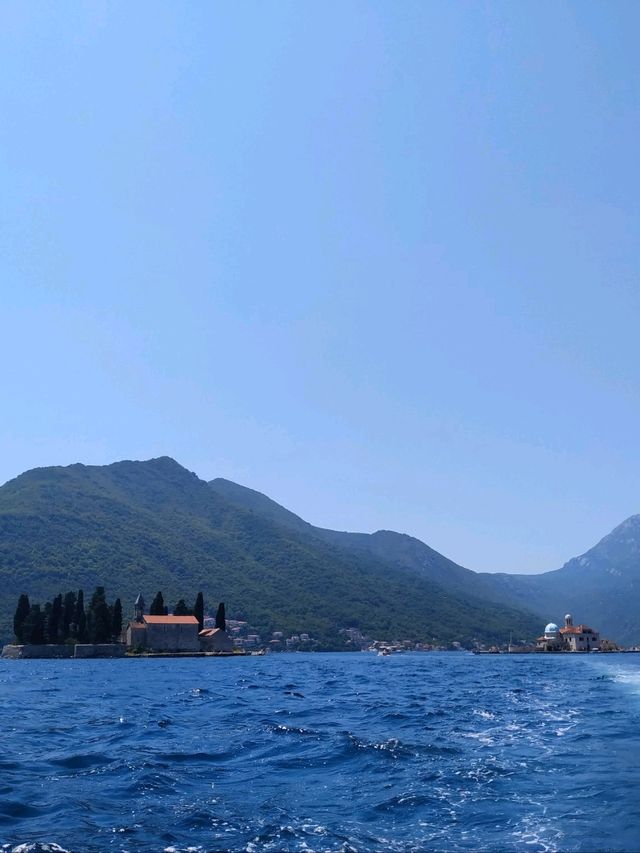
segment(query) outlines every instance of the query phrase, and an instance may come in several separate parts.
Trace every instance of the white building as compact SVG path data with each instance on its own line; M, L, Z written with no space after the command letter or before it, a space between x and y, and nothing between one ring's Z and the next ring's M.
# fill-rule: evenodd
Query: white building
M599 649L599 633L595 631L591 628L583 624L574 627L573 623L572 616L568 613L565 617L565 626L559 631L570 651L590 651L595 649Z
M551 622L546 625L543 635L536 640L536 649L540 651L562 651L562 640L559 627L556 623Z
M584 624L574 626L571 614L566 614L564 628L560 628L554 623L549 623L545 628L544 634L536 640L536 650L551 652L555 651L586 652L600 649L599 633Z

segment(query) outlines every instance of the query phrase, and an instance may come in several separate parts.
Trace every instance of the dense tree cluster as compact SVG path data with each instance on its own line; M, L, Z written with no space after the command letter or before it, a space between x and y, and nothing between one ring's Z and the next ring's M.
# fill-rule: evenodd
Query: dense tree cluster
M193 608L189 608L183 598L179 599L173 610L173 615L178 616L188 616L192 615L197 618L199 625L199 630L202 630L204 623L204 598L202 592L198 592ZM158 591L154 597L150 606L149 611L149 615L168 615L169 611L167 606L164 603L164 599L162 591ZM223 607L223 619L224 617L224 604Z
M37 603L30 604L28 595L20 594L14 617L13 624L15 638L19 644L56 644L70 642L110 643L119 641L122 630L122 606L119 598L110 606L107 601L104 587L98 586L93 593L88 608L85 609L83 590L69 591L65 595L59 594L42 606Z
M27 594L20 594L13 620L13 628L16 641L21 644L57 644L69 642L84 643L107 643L120 641L123 627L122 605L119 597L111 606L107 601L104 586L98 586L92 595L88 606L85 610L83 589L67 592L64 596L59 594L42 606L37 603L31 604ZM183 598L178 601L172 615L194 615L198 620L200 630L204 623L204 594L198 592L193 608L188 608ZM149 609L150 615L169 615L162 592L158 590ZM224 604L220 603L216 616L216 627L225 627Z

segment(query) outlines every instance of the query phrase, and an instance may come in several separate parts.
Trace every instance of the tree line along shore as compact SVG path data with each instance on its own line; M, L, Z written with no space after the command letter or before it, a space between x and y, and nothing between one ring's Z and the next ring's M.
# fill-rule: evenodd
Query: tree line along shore
M97 586L86 605L83 589L61 593L43 604L30 602L28 594L22 593L19 597L13 620L13 630L16 643L22 645L99 644L114 644L123 642L123 616L121 599L117 597L113 603L108 603L104 586ZM183 598L179 600L173 610L174 616L195 616L201 631L204 624L204 596L199 592L192 608L188 607ZM169 612L160 590L152 600L149 610L149 615L166 616Z

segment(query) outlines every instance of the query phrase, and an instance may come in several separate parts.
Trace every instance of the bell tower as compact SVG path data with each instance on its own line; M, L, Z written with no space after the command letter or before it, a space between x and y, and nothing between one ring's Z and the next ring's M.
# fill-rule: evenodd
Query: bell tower
M141 623L143 622L143 616L145 604L144 599L141 593L137 597L134 604L134 618L136 622Z
M566 614L564 618L565 622L565 627L568 628L573 626L572 614Z

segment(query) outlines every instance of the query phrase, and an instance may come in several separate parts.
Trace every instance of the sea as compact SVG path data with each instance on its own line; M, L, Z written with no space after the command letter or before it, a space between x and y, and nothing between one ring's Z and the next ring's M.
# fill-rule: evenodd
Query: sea
M0 661L0 851L64 850L79 853L127 851L134 853L207 853L211 851L332 851L350 853L373 851L586 851L640 851L640 654L547 655L483 655L431 652L378 656L374 654L290 654L229 658Z

